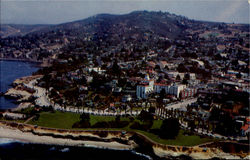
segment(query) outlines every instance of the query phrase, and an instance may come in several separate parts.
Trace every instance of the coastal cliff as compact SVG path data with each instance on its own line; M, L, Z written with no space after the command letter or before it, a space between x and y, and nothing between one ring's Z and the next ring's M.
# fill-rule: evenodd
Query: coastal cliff
M195 159L208 159L216 157L220 158L233 159L237 159L246 158L249 156L249 152L247 149L248 146L237 144L241 147L241 151L237 153L221 148L222 144L227 144L227 142L222 142L215 144L212 143L189 147L183 146L173 146L169 145L159 144L136 132L111 131L103 130L73 130L61 129L49 128L20 123L12 122L0 121L0 128L1 130L0 137L13 138L32 142L37 143L54 144L63 145L91 145L104 148L119 149L126 149L133 150L135 149L140 152L147 153L155 154L159 157L163 158L183 156L189 156ZM11 133L14 132L15 134Z

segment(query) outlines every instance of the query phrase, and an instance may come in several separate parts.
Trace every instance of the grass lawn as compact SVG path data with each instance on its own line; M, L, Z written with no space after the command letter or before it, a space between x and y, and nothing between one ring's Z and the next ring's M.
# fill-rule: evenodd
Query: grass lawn
M40 113L40 117L39 117L38 121L30 121L29 124L34 124L40 126L55 128L58 128L71 129L73 124L78 121L80 121L80 114L68 112L62 112L56 111L55 113L45 112ZM115 117L113 116L98 116L90 115L90 124L93 125L98 122L103 121L110 121L115 120ZM129 120L128 118L122 117L121 116L121 120Z
M159 129L160 128L162 124L162 120L154 120L153 124L151 128L152 129Z
M40 117L39 117L38 121L30 121L29 124L34 124L40 126L55 128L59 128L70 129L72 128L72 126L75 122L80 120L80 114L73 113L67 112L60 112L56 111L55 113L45 112L40 113Z
M200 136L194 135L184 135L184 130L180 130L180 131L176 139L162 139L157 136L157 135L147 132L139 130L136 131L145 135L151 139L152 140L159 143L169 145L175 145L188 146L192 146L197 145L208 142L214 141L217 139L207 138L200 138Z
M80 114L73 113L69 112L60 112L56 111L55 113L45 112L40 113L40 118L36 121L30 121L29 124L32 124L40 126L55 128L72 129L72 125L76 122L80 120ZM134 130L128 127L127 125L127 127L119 129L106 129L109 130L120 130L135 131L140 133L146 136L152 140L161 144L174 145L191 146L200 144L216 140L217 139L207 138L200 138L200 136L194 135L184 135L184 130L180 130L180 131L176 139L169 140L165 139L160 139L157 135L147 132L139 130ZM91 125L101 121L110 121L115 120L115 117L111 116L98 116L90 115L90 121ZM162 120L155 120L153 124L152 129L159 129L162 123ZM121 120L125 120L129 121L129 118L123 117L121 117ZM136 119L135 119L135 121L140 121ZM80 130L84 130L86 129L82 129Z

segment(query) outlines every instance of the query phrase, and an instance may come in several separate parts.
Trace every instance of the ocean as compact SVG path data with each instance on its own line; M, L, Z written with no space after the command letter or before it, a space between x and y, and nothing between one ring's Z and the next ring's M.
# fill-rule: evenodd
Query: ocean
M1 92L5 93L11 86L10 86L15 79L22 77L31 75L32 73L37 71L39 69L36 64L36 63L25 62L21 61L8 61L0 60L0 92ZM6 98L3 96L1 96L0 99L0 109L8 109L17 107L17 104L13 103L16 100Z
M79 147L50 145L38 144L33 144L5 138L0 138L0 160L101 160L99 159L108 160L148 160L153 158L146 155L127 150L119 150L103 149L91 147Z

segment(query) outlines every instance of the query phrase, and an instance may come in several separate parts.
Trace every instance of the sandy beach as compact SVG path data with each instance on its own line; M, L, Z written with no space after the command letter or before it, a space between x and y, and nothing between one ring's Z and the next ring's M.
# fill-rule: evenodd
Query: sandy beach
M73 146L91 146L100 148L115 149L127 149L125 150L133 149L133 147L129 145L119 144L121 143L115 142L103 142L89 141L75 140L59 138L54 138L50 136L41 136L35 135L29 132L23 132L17 129L13 129L8 127L0 126L0 138L6 138L18 140L25 142L33 143L46 144L60 145Z

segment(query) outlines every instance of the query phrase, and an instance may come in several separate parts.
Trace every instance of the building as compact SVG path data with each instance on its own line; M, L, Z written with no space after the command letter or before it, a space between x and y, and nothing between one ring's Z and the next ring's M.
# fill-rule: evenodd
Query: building
M197 88L186 88L180 92L180 98L183 99L190 97L192 97L196 95L197 93Z
M174 71L170 71L166 73L168 74L167 75L171 78L175 78L174 79L179 75L181 80L182 79L183 79L185 75L185 73L181 73Z
M145 77L145 78L138 86L137 84L136 94L137 98L141 98L146 99L148 95L149 94L153 92L154 92L154 80L149 78L149 77L148 73Z
M166 94L170 94L176 96L178 98L179 98L180 92L186 88L186 85L180 84L170 84L154 83L154 80L150 79L148 75L147 74L145 78L138 86L137 84L136 94L137 98L141 98L146 99L150 93L155 93L153 92L160 93L162 89L164 89L166 93Z
M130 95L124 95L122 98L122 102L128 102L132 100L132 96Z
M161 69L163 69L169 64L165 61L161 61L157 64L159 65Z
M182 84L178 85L174 84L175 85L170 86L168 92L166 93L173 95L174 95L178 98L179 98L180 92L186 88L186 85L180 85Z

